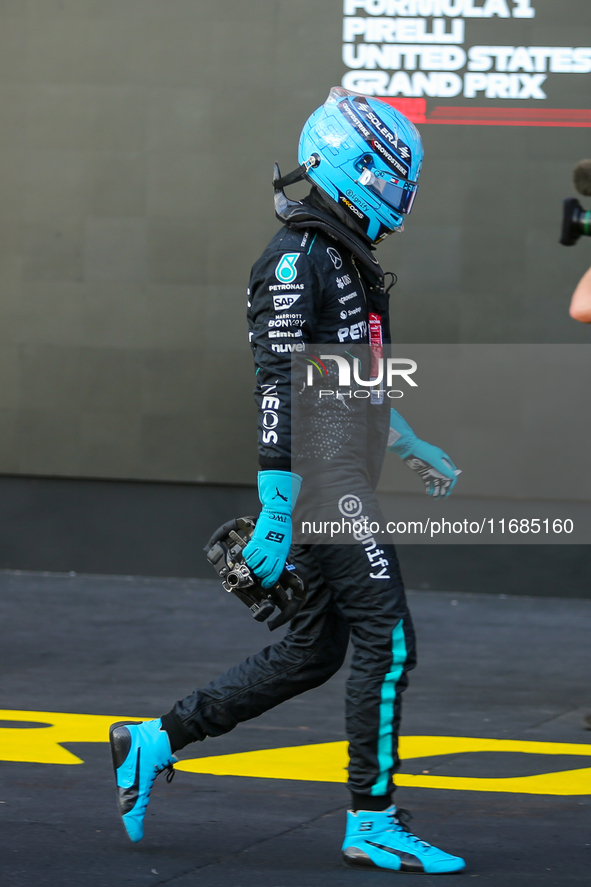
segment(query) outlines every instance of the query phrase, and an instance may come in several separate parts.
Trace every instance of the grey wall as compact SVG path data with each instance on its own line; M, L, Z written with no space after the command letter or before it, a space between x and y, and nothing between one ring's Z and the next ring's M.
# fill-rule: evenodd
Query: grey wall
M251 481L256 464L252 364L245 332L245 292L250 266L275 229L269 181L275 156L291 164L301 122L340 75L340 3L234 2L221 4L204 0L18 0L0 6L0 472L146 479ZM316 30L308 28L313 11Z
M397 381L394 386L404 396L391 402L421 438L434 442L450 454L462 473L455 494L474 497L517 498L524 500L563 500L591 502L591 472L588 467L591 444L591 411L588 407L591 387L591 345L485 345L409 345L394 349L397 356L416 360L415 388ZM417 478L398 459L388 456L385 461L380 484L380 490L417 493ZM433 500L428 499L422 503L433 507Z
M273 159L287 171L295 165L296 141L303 121L341 78L341 0L254 0L250 2L198 0L5 0L0 10L0 473L241 483L252 481L256 469L252 369L244 322L244 290L251 264L275 229L269 183ZM575 161L591 153L589 129L424 126L427 155L419 198L406 232L381 248L384 267L398 270L400 281L394 293L394 336L403 342L587 342L590 330L569 320L566 309L573 286L591 259L587 241L571 251L557 245L561 197L571 194L570 171ZM540 1L555 44L591 44L587 0Z

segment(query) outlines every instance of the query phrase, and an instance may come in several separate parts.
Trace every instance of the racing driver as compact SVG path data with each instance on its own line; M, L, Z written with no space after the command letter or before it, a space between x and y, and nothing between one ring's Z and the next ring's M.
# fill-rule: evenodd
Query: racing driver
M227 732L292 697L327 681L342 666L350 637L354 650L346 694L346 730L349 743L349 786L351 797L342 852L345 865L440 875L463 870L465 862L417 838L407 827L407 816L393 804L402 694L416 660L414 635L394 546L363 538L346 544L292 544L292 514L301 487L305 496L306 478L293 470L291 446L292 356L312 344L363 344L378 349L390 342L387 289L372 248L388 235L401 229L416 196L423 155L421 139L414 125L388 103L336 87L306 122L299 141L299 167L284 177L274 168L275 213L283 225L253 267L248 295L248 320L256 370L255 398L259 409L259 461L258 488L262 509L243 557L266 588L275 585L289 556L296 569L308 577L308 600L292 621L285 637L176 703L162 718L141 723L126 722L112 725L110 735L120 811L131 841L143 838L143 822L151 788L158 773L173 770L174 752L192 743ZM384 453L389 448L417 472L430 496L448 496L457 480L455 467L446 452L418 438L400 414L376 397L355 427L356 445L366 443L377 456L345 478L348 462L338 458L339 441L331 443L337 494L354 489L351 501L371 510ZM304 178L313 186L303 201L288 200L283 188Z

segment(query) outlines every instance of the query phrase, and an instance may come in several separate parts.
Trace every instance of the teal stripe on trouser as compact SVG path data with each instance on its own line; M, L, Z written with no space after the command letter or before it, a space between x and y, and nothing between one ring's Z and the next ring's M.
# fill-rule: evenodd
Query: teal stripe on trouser
M402 618L392 632L392 661L390 671L386 674L381 689L381 696L377 754L378 758L379 774L377 781L372 787L371 794L379 796L387 794L390 784L390 779L394 761L392 747L392 740L396 686L403 672L407 657L407 651Z

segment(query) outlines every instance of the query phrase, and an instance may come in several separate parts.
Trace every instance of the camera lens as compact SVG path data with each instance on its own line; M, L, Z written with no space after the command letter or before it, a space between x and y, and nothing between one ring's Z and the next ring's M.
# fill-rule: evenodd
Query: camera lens
M584 209L576 198L570 198L563 201L563 219L560 243L566 246L571 246L575 244L581 236L591 236L591 212Z

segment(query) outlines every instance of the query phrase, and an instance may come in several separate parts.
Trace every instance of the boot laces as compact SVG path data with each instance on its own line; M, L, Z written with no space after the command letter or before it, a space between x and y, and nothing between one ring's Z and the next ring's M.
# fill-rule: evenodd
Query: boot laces
M154 766L154 775L151 781L150 788L158 775L166 770L166 781L169 785L174 778L175 772L173 766L177 761L177 757L172 756L160 766Z
M408 824L413 818L412 814L407 810L403 808L397 808L389 813L389 817L393 827L393 830L400 830L404 832L409 840L420 845L426 850L430 849L431 845L420 839L410 831Z
M167 763L160 767L154 766L147 790L144 794L143 802L139 807L138 813L146 810L148 803L152 787L158 775L162 772L166 771L166 782L171 783L174 777L175 773L173 766L177 759L173 757L169 759Z

